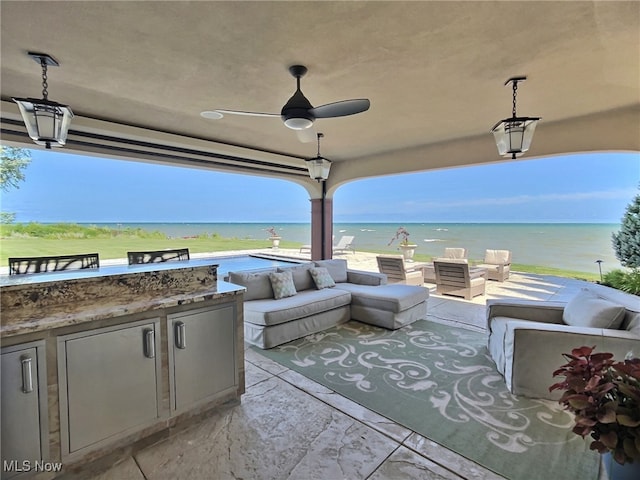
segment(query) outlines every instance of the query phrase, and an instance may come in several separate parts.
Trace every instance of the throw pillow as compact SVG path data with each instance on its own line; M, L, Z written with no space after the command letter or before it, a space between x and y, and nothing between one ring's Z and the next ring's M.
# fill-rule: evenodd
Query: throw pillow
M285 271L281 272L273 272L269 274L269 276L275 299L279 299L296 295L297 292L295 288L291 271Z
M335 282L331 276L326 268L321 267L310 268L309 272L318 290L322 289L327 288L335 287Z
M597 296L589 290L584 289L570 300L565 307L563 314L563 320L565 324L573 326L609 329L619 329L625 316L625 308Z

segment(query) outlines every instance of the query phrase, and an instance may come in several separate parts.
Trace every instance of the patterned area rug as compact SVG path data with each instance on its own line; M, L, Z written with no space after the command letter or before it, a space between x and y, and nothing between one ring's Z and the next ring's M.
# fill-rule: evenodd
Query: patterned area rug
M400 330L390 331L354 321L260 353L368 408L464 456L509 479L550 480L597 479L599 455L589 450L586 442L571 432L573 417L553 401L528 399L510 394L488 354L485 334L422 320Z

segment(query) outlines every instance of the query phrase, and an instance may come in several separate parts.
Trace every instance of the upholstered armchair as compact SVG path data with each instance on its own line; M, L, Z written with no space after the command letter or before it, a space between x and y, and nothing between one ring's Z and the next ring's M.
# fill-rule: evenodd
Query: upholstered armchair
M485 268L487 271L487 278L490 280L496 280L502 282L509 278L511 261L511 251L507 250L494 250L486 249L483 262L475 266Z
M485 272L478 270L471 272L468 263L463 259L451 259L447 261L441 260L433 260L436 278L436 292L440 294L459 296L469 300L478 295L484 295L486 290L486 285Z
M444 252L442 257L437 257L432 260L448 260L452 259L459 260L467 260L467 248L451 247L445 247ZM435 270L433 262L423 265L424 279L425 282L434 283L436 282Z
M378 255L376 258L378 266L379 272L387 275L387 283L401 283L409 285L417 285L422 286L424 282L423 273L422 269L406 265L403 255Z
M622 360L628 355L640 358L640 302L637 296L598 285L592 285L583 290L567 303L504 299L487 301L488 345L489 352L511 393L534 398L559 399L561 391L548 392L548 387L559 380L553 378L553 372L567 361L561 355L581 346L596 346L596 352L612 352L616 359Z

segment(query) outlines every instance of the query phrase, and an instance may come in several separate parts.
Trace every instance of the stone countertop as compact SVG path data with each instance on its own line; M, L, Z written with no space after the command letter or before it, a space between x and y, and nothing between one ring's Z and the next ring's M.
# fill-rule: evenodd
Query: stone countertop
M4 292L6 287L29 285L41 283L59 282L69 280L91 279L101 277L117 275L126 275L147 272L174 270L190 267L213 266L218 267L219 265L211 259L192 259L192 260L176 262L165 262L131 265L118 265L104 266L97 269L78 269L40 273L25 274L19 275L0 275L0 286Z
M217 279L217 266L209 260L167 263L131 267L120 266L97 269L92 272L75 270L66 272L16 276L18 281L0 285L0 336L5 337L37 332L142 312L155 310L242 294L246 288Z
M5 315L11 315L11 312L3 312L3 320L0 329L0 337L6 337L48 330L126 315L147 311L155 310L220 298L227 296L231 297L243 293L245 288L219 280L213 288L195 293L186 293L169 296L141 298L119 296L108 301L103 300L97 303L91 300L84 302L65 305L64 309L49 313L45 310L41 311L41 315L33 315L28 318L13 316L5 325Z

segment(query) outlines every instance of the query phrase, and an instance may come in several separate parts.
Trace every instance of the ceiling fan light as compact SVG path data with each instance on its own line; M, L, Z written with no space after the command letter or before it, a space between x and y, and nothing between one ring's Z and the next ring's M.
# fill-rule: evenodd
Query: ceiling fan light
M310 178L311 178L317 181L323 181L328 179L329 174L331 165L331 161L325 158L321 157L316 157L306 161L309 172Z
M58 103L42 99L24 98L13 98L19 108L29 135L34 142L47 148L56 147L61 147L65 145L73 113L69 107Z
M284 124L289 128L295 130L303 130L309 128L313 125L313 121L311 119L300 117L296 117L292 118L284 119Z

